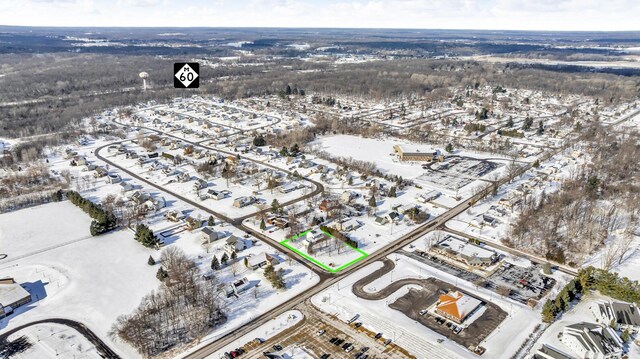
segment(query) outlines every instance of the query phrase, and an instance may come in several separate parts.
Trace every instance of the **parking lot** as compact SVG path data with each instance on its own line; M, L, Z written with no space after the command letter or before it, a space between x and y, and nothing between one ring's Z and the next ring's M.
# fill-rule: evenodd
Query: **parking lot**
M392 343L384 345L386 338L382 337L375 339L376 333L372 333L362 327L356 328L355 322L350 325L340 321L322 317L306 312L304 321L299 324L260 344L254 341L242 347L248 352L239 357L255 359L265 358L264 352L270 352L281 355L285 358L290 358L293 350L299 353L303 349L308 357L319 358L328 353L328 358L353 358L359 354L361 359L384 358L410 358L403 350ZM354 347L346 352L349 343ZM320 330L324 330L323 334L319 334Z
M503 288L508 288L509 291L508 296L512 299L524 304L527 304L530 299L538 300L544 296L556 283L555 279L543 276L541 273L541 267L536 265L526 268L520 267L505 263L501 266L487 278L465 270L457 266L430 255L429 252L422 256L423 251L401 251L402 254L445 272L451 274L460 279L482 286L495 292L500 295L506 293Z

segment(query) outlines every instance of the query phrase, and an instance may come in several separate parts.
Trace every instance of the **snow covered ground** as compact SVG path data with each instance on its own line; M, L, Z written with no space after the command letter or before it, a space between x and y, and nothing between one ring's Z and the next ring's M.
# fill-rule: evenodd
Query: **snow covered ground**
M48 358L71 359L81 358L92 359L100 359L101 357L99 353L90 341L85 338L82 334L73 329L63 325L53 324L46 323L30 326L15 333L8 337L9 341L25 336L32 345L32 346L23 352L11 356L11 358L18 359L27 359L31 358L44 359Z
M117 316L130 313L138 304L141 297L157 287L159 283L155 277L155 269L147 264L148 256L155 251L143 247L133 240L130 232L122 230L113 232L97 237L91 237L89 233L89 216L67 201L59 203L48 204L0 215L0 230L3 248L7 248L8 257L0 262L0 277L13 277L17 282L22 283L32 292L32 302L16 310L14 314L0 321L0 330L9 329L36 320L55 317L76 320L84 324L124 357L135 358L139 355L125 343L111 340L107 334ZM63 246L51 248L55 244L73 242Z

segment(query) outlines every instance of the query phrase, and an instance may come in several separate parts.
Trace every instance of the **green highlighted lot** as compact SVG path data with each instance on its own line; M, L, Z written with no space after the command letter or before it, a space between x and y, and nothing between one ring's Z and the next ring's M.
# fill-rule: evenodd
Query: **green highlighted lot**
M301 237L305 236L312 230L308 230L279 243L320 267L331 273L336 273L354 264L367 257L369 255L362 250L351 246L341 242L349 251L338 255L321 256L323 255L315 257L294 246L290 242L294 241ZM325 263L330 259L335 262L338 257L348 261L336 267L332 267ZM335 237L325 231L321 231L328 236L333 238Z

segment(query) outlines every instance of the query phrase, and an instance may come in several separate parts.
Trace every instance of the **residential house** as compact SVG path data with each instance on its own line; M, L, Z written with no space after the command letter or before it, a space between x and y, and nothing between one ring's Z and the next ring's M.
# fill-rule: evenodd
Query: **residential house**
M238 252L248 248L247 245L246 240L240 237L234 236L236 235L231 235L225 242L224 248L225 252L229 255L233 252Z
M303 238L303 243L307 246L313 246L313 245L326 239L327 238L327 234L326 234L321 230L318 227L307 232L304 239Z
M340 197L340 201L345 204L347 204L351 202L354 199L358 197L358 195L356 192L352 191L344 191L341 195Z
M191 230L197 229L201 227L203 222L202 220L190 216L185 218L185 221L187 224L188 229Z
M108 172L105 168L98 166L94 169L93 177L98 178L106 176L108 173Z
M114 184L121 182L121 177L117 174L109 174L106 179L107 183Z
M247 258L247 266L253 270L258 270L256 269L262 268L268 265L274 266L278 264L279 262L277 258L270 255L264 252L262 252L256 255L253 255Z
M439 191L433 190L424 194L418 195L416 198L417 201L424 203L430 202L438 198L441 194Z
M278 191L284 194L292 192L300 188L301 188L300 184L293 182L279 186Z
M349 232L361 227L362 223L353 218L347 218L337 223L335 227L339 230Z
M164 215L165 218L170 221L174 222L178 222L186 218L186 215L181 210L180 212L173 210L168 210Z
M241 293L245 292L251 288L252 286L251 282L245 277L232 283L228 284L222 286L221 292L225 294L228 299L233 296L238 297Z
M211 244L211 243L216 241L219 239L218 232L214 229L210 227L204 227L201 232L201 242L203 245L207 244Z
M81 170L82 172L86 172L95 170L96 166L97 165L91 164L86 164L82 166Z
M242 208L252 204L256 202L256 198L252 196L248 197L246 196L242 196L234 199L233 206L238 208Z
M401 219L401 215L398 212L394 211L390 211L385 217L390 221L394 223L398 223Z
M219 191L211 189L209 189L206 194L206 197L211 199L220 200L226 197L225 193L223 191Z
M127 182L120 182L119 184L121 192L125 193L133 190L133 186L131 183Z
M193 187L195 191L201 190L208 187L208 182L202 179L198 178L197 177Z
M387 224L388 222L389 224L389 219L386 217L376 216L375 220L375 224L382 226Z

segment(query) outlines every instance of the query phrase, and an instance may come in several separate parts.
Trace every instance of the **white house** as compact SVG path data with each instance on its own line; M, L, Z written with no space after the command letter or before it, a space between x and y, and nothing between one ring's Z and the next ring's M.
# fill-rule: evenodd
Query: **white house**
M133 185L132 185L128 182L120 182L119 184L120 188L123 193L128 192L132 190L133 190Z
M203 245L212 243L213 242L218 240L219 236L218 237L218 232L214 229L210 227L204 227L201 232L201 237L202 243Z

